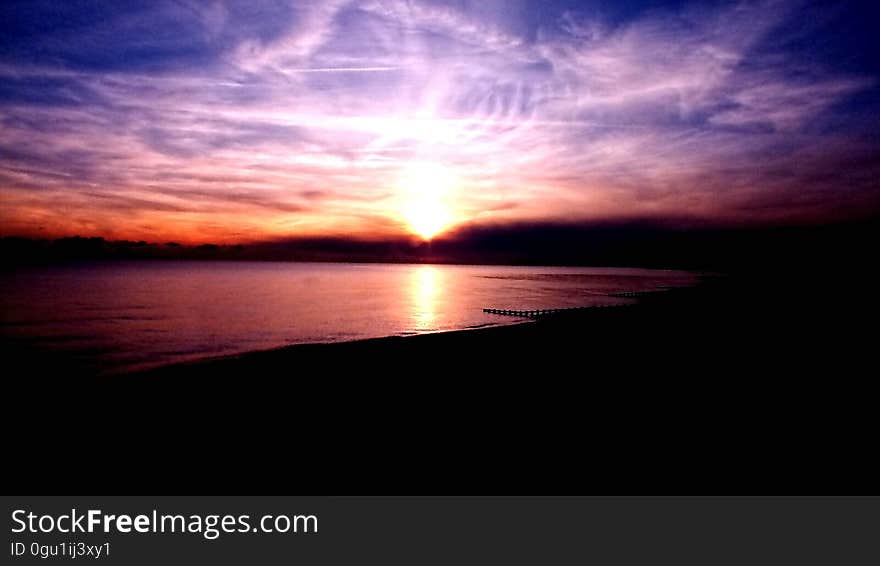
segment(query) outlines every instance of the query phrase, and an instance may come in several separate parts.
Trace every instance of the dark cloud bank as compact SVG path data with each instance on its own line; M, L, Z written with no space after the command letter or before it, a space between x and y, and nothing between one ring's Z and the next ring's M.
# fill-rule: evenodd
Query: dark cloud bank
M587 225L537 224L496 227L490 226L465 228L429 243L408 239L359 240L340 237L304 238L262 242L245 245L214 245L185 246L174 242L110 241L100 238L68 238L44 240L9 237L0 240L5 267L73 261L149 259L245 260L268 261L328 261L551 265L628 266L731 270L805 268L823 270L832 265L854 271L869 268L873 264L874 242L880 241L880 219L829 225L739 228L678 228L654 222L637 222Z

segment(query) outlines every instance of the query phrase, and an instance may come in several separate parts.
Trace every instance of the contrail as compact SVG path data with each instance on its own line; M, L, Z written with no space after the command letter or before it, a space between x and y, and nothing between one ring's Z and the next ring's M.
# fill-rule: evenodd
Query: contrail
M374 67L340 67L306 68L296 68L278 69L285 73L322 73L345 72L377 72L392 71L400 69L402 67L392 66L388 67L384 66L378 66Z

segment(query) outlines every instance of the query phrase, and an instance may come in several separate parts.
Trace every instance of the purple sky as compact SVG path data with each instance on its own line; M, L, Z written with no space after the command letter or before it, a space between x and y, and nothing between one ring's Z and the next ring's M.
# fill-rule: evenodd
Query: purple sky
M471 225L652 219L709 224L760 224L833 221L866 215L878 207L878 69L870 9L852 2L821 6L803 2L454 2L329 0L318 2L150 2L146 3L4 2L0 10L0 228L2 235L57 236L78 234L132 239L229 242L316 235L363 237L409 234L427 236Z

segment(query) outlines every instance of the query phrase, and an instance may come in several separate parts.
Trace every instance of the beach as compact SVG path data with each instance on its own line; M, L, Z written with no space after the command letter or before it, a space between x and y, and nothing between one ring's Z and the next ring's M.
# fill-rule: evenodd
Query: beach
M867 278L838 279L834 269L823 275L805 272L776 275L765 272L703 275L698 285L645 293L623 305L567 310L531 321L508 324L518 319L492 314L501 325L421 334L257 349L229 355L212 356L140 370L100 374L100 357L48 355L41 344L4 343L4 357L13 369L15 386L41 386L48 383L77 389L93 382L122 388L161 384L177 391L200 390L204 385L261 396L267 388L331 393L343 380L350 391L400 379L421 390L428 380L447 384L469 382L468 387L486 387L488 381L523 378L534 380L570 378L589 382L591 387L619 387L634 380L649 388L661 381L691 379L714 384L720 379L748 380L771 374L777 382L803 373L856 374L871 349L869 328L877 306Z
M665 290L642 295L635 304L565 311L520 324L402 337L390 337L331 344L298 345L162 367L124 377L138 382L172 382L179 388L189 383L245 380L273 387L326 388L326 382L345 379L349 386L369 387L390 378L402 378L421 388L421 379L440 377L449 382L471 379L475 382L525 377L531 380L570 378L588 380L591 387L618 387L634 378L644 385L664 383L664 387L687 378L709 383L726 378L742 382L772 374L776 380L794 377L800 371L840 371L853 364L867 351L867 335L859 336L850 320L860 314L840 306L855 297L836 296L833 303L816 301L814 284L788 288L793 281L763 278L758 288L753 278L708 275L695 287Z

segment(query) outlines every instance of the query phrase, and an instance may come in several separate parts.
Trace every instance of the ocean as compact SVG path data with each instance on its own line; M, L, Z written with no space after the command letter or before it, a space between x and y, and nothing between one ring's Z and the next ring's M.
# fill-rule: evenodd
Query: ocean
M698 275L689 272L630 268L547 267L266 262L134 261L26 268L0 274L0 332L5 346L85 361L102 373L123 373L165 364L302 343L338 342L377 337L438 332L520 322L525 319L483 313L483 307L521 310L621 304L629 301L609 294L693 285Z

